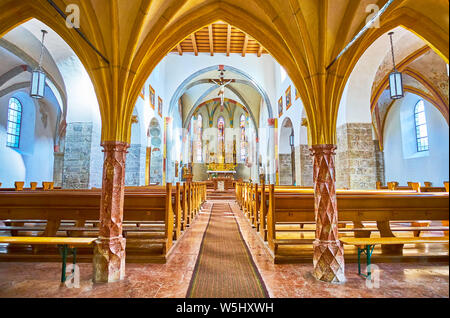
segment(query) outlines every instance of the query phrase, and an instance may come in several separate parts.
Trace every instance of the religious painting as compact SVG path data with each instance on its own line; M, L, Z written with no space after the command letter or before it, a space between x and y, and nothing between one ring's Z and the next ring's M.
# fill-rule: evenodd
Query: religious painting
M278 102L278 109L279 117L281 117L283 113L283 97L280 97L279 101Z
M218 130L218 158L222 158L219 161L219 163L225 163L225 121L223 117L221 115L218 120L217 126Z
M291 93L291 86L289 86L285 93L286 97L286 110L287 110L292 106Z
M297 88L295 88L295 100L296 100L300 97L299 92Z
M161 97L158 96L158 114L162 117L163 101L161 98Z
M151 85L149 85L149 90L150 94L149 92L150 105L152 109L155 109L155 91Z
M141 91L139 95L141 98L145 100L145 86L144 86Z

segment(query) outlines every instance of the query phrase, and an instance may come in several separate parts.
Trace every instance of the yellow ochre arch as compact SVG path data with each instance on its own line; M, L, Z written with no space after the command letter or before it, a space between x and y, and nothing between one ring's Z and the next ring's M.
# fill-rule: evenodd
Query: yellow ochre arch
M101 51L108 60L109 64L102 60L93 50L74 30L66 28L65 22L46 0L0 0L0 36L33 17L45 23L61 36L79 57L92 80L100 106L102 122L102 141L130 141L132 112L140 91L146 80L158 63L181 41L195 31L219 20L229 23L252 36L282 65L298 90L306 111L312 144L336 144L336 125L339 103L348 78L360 57L375 40L389 30L401 25L421 37L448 63L449 52L448 29L448 0L398 0L382 16L380 29L370 29L330 69L326 68L336 56L364 26L366 21L365 1L331 0L255 0L239 1L201 0L197 1L181 0L127 0L126 9L120 0L97 1L91 0L53 0L62 9L70 3L78 4L81 11L81 30L97 49ZM388 0L380 0L376 2L381 8Z

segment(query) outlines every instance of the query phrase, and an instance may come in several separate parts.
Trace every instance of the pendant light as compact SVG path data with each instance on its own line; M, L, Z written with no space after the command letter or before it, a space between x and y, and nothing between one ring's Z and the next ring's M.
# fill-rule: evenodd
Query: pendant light
M41 54L40 57L39 64L38 68L33 71L32 74L32 78L30 95L31 97L36 99L40 99L44 97L45 89L45 85L46 75L42 68L42 64L44 51L44 44L45 36L48 32L45 30L41 30L42 32Z
M391 99L396 100L396 99L400 99L404 97L403 86L402 73L398 72L396 68L394 53L393 40L392 35L393 37L394 32L390 32L389 35L390 37L391 49L393 65L393 71L389 76L390 91Z

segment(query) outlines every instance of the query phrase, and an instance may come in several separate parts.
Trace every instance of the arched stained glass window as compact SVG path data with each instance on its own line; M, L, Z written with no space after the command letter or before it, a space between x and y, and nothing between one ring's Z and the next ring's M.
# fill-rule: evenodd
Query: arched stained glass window
M201 114L199 114L197 118L195 126L196 132L195 131L196 137L196 159L198 163L202 163L203 161L203 155L202 146L203 140L202 142L203 124L203 118Z
M415 116L416 135L417 145L417 152L429 151L429 147L427 127L425 109L425 105L423 100L420 100L416 105L414 110Z
M225 145L225 121L223 117L222 116L218 118L218 125L217 123L218 130L218 152L219 154L223 154Z
M245 115L243 113L240 118L240 127L241 131L240 142L240 153L241 161L245 161L247 156L246 134L246 123L247 119Z
M20 138L21 127L22 115L22 106L18 99L12 97L9 101L8 115L7 124L7 146L13 148L19 148Z

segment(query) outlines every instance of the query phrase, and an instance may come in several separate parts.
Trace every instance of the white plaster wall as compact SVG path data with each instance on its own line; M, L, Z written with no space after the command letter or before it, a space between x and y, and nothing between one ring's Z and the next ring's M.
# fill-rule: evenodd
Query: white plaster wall
M163 111L167 109L169 101L166 97L165 92L165 82L167 82L164 76L165 61L162 61L154 70L144 85L144 98L140 97L137 99L133 113L135 115L137 115L139 123L137 124L133 124L131 130L131 144L140 145L143 149L151 146L151 138L148 137L148 131L151 119L156 119L161 129L161 140L164 141L164 123L163 116L158 115L158 96L163 100ZM152 108L150 102L150 84L155 91L155 109ZM142 155L140 158L140 169L144 171L146 168L146 156ZM140 180L140 184L146 183L145 182L145 172L142 173L144 179ZM163 145L161 145L161 152L163 152ZM170 145L168 145L167 149L171 149Z
M48 112L47 124L46 128L41 119L39 108L26 92L19 91L14 93L3 96L0 100L0 181L3 187L14 187L14 181L24 181L28 187L30 181L39 182L53 180L53 168L54 158L53 153L54 137L54 133L56 122L56 115L50 109L46 108ZM15 97L21 102L23 111L22 114L21 137L18 150L6 146L6 141L7 119L9 100L11 97Z
M406 185L408 181L420 182L431 181L436 186L443 186L443 182L449 180L449 128L441 113L432 105L425 101L425 109L427 120L430 150L425 153L411 153L411 147L415 147L414 107L420 98L412 94L407 94L404 99L394 105L390 111L386 121L384 133L384 151L386 171L386 182L397 181L402 185Z
M172 79L166 83L166 96L171 98L177 89L187 77L200 70L211 66L220 65L228 65L242 70L255 80L266 92L273 105L276 96L275 79L275 69L274 65L279 65L270 55L264 55L258 58L256 55L247 55L244 60L240 54L232 54L228 57L219 53L212 57L206 53L200 53L198 57L188 54L181 56L177 54L168 54L162 63L165 63L166 67L165 69L166 77Z
M347 82L345 90L341 99L338 116L337 127L347 123L371 123L370 101L372 94L372 88L380 66L386 58L390 58L390 45L388 33L378 38L365 52L361 57L355 66ZM417 45L426 45L419 38L400 26L393 29L394 33L394 42L396 42L396 60L400 61L409 54L415 51ZM405 37L402 42L400 38ZM402 45L397 44L402 43Z
M278 126L280 127L286 118L290 118L293 126L294 132L294 146L299 146L302 142L302 140L307 140L307 136L302 136L301 131L301 124L302 114L304 111L304 106L300 96L297 100L295 97L295 87L291 79L287 75L283 83L278 83L278 91L276 101L274 106L276 109L274 113L275 117L279 117L278 122ZM286 91L290 85L291 89L291 98L292 104L288 110L286 110ZM278 101L281 96L283 99L283 113L281 117L278 116ZM280 133L279 138L279 145L281 145L282 137ZM275 78L282 78L281 74L280 76ZM288 153L285 149L283 153Z
M99 106L93 85L90 78L80 60L74 55L58 62L58 66L62 74L67 88L68 104L67 116L66 120L68 123L77 122L92 122L97 124L101 123Z
M14 187L14 181L25 181L26 170L24 162L22 157L20 153L13 149L6 146L7 140L7 133L6 135L7 127L8 101L11 95L7 95L0 98L0 183L2 183L1 187Z
M164 95L166 100L164 110L164 116L172 116L168 113L170 100L177 89L187 77L200 70L215 65L228 65L242 70L255 80L266 92L272 104L275 105L275 71L278 64L271 56L267 55L260 58L256 56L248 55L244 61L240 55L233 54L229 57L218 54L212 57L208 54L201 54L200 58L189 54L185 54L181 57L176 54L170 54L157 66L165 65L164 70L164 75L161 81L165 83L165 91ZM170 139L175 140L175 146L170 149L175 149L178 157L178 149L177 142L179 138L178 134ZM173 125L174 132L178 126L176 118ZM155 69L150 78L162 70ZM169 165L168 175L171 174L170 169L172 165ZM185 105L185 107L190 107L193 105ZM167 146L171 146L170 140ZM170 78L170 81L164 80ZM265 109L265 104L262 109ZM265 122L267 126L267 120Z
M284 154L291 154L291 148L289 143L289 139L292 129L294 130L294 147L298 148L300 145L308 143L307 128L301 126L302 118L306 118L306 115L303 102L300 97L296 100L295 86L291 79L284 72L279 65L276 78L277 93L276 100L274 104L274 111L275 117L278 117L278 137L279 153ZM301 164L300 159L300 154L295 152L296 160L295 158L297 181L298 183L300 179L300 168ZM292 104L289 109L286 109L286 91L290 85L291 89L291 100ZM291 120L293 127L288 129L280 128L287 117ZM278 108L278 101L281 96L283 100L283 114L279 117Z

